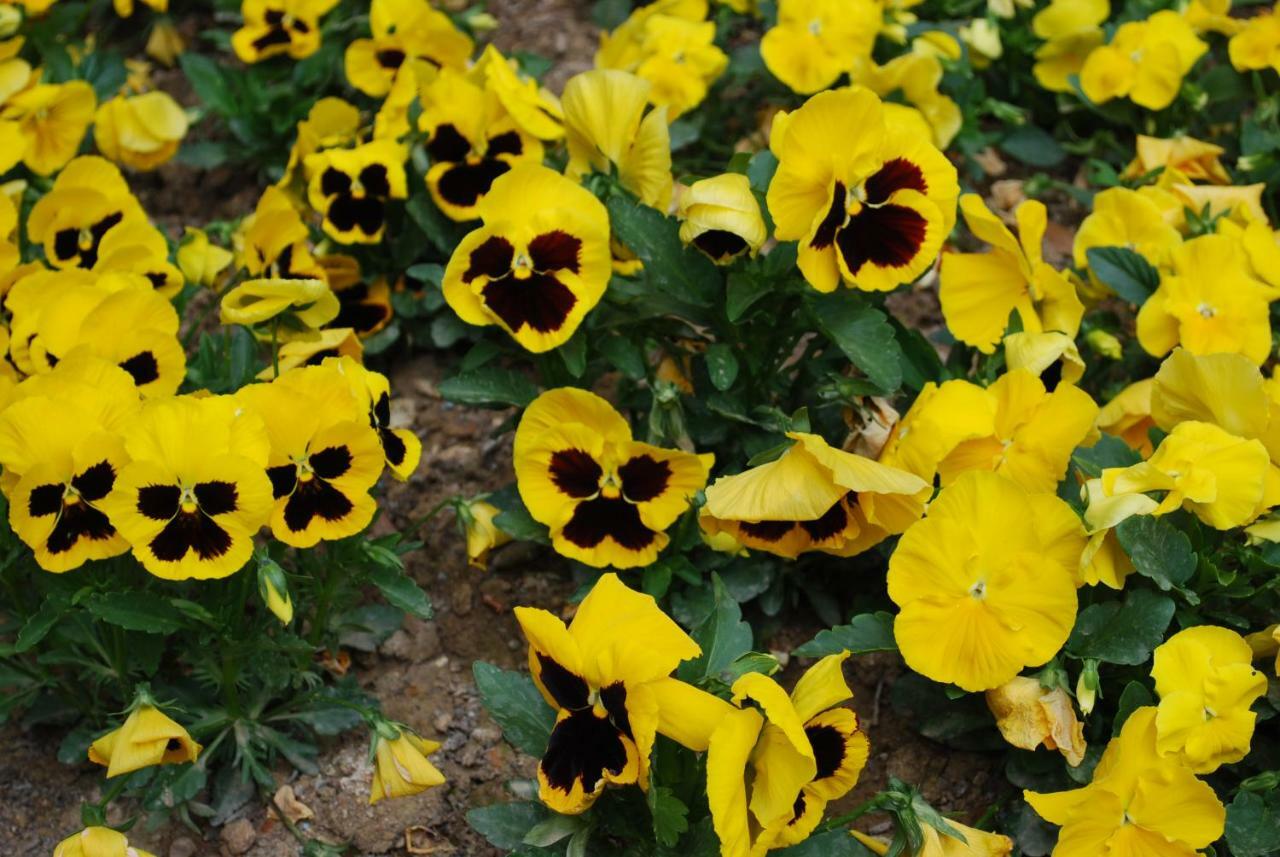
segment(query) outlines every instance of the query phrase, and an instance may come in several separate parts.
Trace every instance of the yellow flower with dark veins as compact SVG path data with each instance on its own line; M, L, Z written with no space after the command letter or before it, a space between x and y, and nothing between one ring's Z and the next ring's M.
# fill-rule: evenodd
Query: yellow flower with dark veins
M870 56L880 26L883 13L881 5L869 0L782 0L778 5L777 24L766 32L760 43L761 56L769 71L792 90L804 96L831 86L843 73L848 72L859 58Z
M113 492L101 502L111 521L133 547L133 554L152 575L170 580L223 578L236 572L252 557L254 533L269 519L273 506L272 487L266 473L270 444L260 418L241 412L233 399L223 396L198 398L186 397L148 402L126 436L126 450L132 460L119 475Z
M173 98L164 92L158 90L131 96L118 96L100 105L97 110L94 123L94 139L103 155L116 162L138 171L154 170L174 156L188 129L188 120L185 113Z
M681 240L696 247L718 264L727 264L744 253L757 254L768 235L758 203L746 175L727 173L692 183L680 197L678 215L682 222L680 230Z
M807 281L822 293L834 291L841 281L865 291L887 291L914 280L931 266L954 221L958 190L956 170L928 138L923 138L896 112L885 111L879 99L868 89L856 87L818 93L792 114L780 114L774 119L771 147L780 162L766 196L778 240L799 240L798 264Z
M1160 754L1176 756L1198 774L1212 773L1222 765L1240 761L1248 754L1257 716L1250 707L1267 689L1267 677L1252 668L1253 653L1247 641L1234 630L1206 625L1186 629L1174 635L1155 649L1151 673L1160 699L1156 717L1157 748Z
M273 535L283 543L300 548L312 547L322 540L336 540L356 534L370 524L377 504L368 493L383 472L384 456L378 436L345 378L334 364L294 368L271 382L248 385L235 393L236 399L261 418L272 446L265 473L269 476L275 501L270 523Z
M376 430L383 449L386 464L400 481L406 480L418 469L422 450L421 441L411 430L401 427L393 427L390 403L390 385L386 376L366 368L357 360L349 356L325 357L321 365L334 365L351 386L352 391L367 416L369 424Z
M706 535L728 534L744 546L791 558L815 549L838 556L853 556L904 530L922 516L930 485L914 474L832 447L816 434L794 433L787 435L797 442L778 459L733 476L722 477L706 489L707 501L700 514L700 523Z
M48 264L56 268L80 267L92 269L98 261L100 244L111 229L125 223L146 223L146 215L117 167L106 159L95 156L82 156L70 162L59 174L50 191L33 205L27 220L27 233L31 241L42 244Z
M1212 788L1176 759L1159 755L1156 745L1156 707L1138 707L1125 722L1118 737L1112 739L1095 769L1090 784L1082 788L1054 793L1023 792L1026 800L1043 819L1062 827L1053 857L1149 857L1153 855L1176 855L1190 857L1219 838L1224 831L1225 809Z
M628 423L605 400L589 392L572 388L560 388L543 393L527 408L516 431L513 456L518 488L532 517L549 527L555 551L594 567L634 568L649 565L669 542L665 531L689 508L691 498L704 487L714 457L666 449L633 440Z
M55 173L74 158L94 117L97 100L92 87L83 80L73 80L65 83L39 83L13 95L0 105L0 121L16 123L26 141L22 156L23 163L35 173L45 176Z
M150 853L130 845L125 835L107 827L96 826L86 828L59 843L53 853L53 857L155 857Z
M336 5L339 0L242 0L243 26L232 34L231 43L238 58L243 62L251 64L276 56L286 54L294 60L304 59L315 53L321 45L320 18Z
M323 214L322 226L327 235L341 243L378 243L382 238L386 223L386 210L389 200L407 198L407 182L404 165L406 153L401 145L389 140L376 140L350 149L330 149L308 156L305 165L309 176L308 197L314 209Z
M888 595L900 608L894 627L895 637L909 668L935 681L955 684L969 692L994 689L1014 678L1025 667L1042 665L1059 652L1069 635L1077 614L1076 574L1085 544L1084 526L1070 506L1050 493L1030 493L999 474L968 472L938 494L927 515L904 533L888 565Z
M483 224L467 235L453 252L444 275L443 290L447 302L464 322L475 325L499 325L527 350L540 354L566 342L603 295L611 274L608 211L589 191L546 167L526 163L497 178L479 208Z
M849 654L841 653L820 659L800 678L790 695L771 678L754 672L741 677L732 686L733 704L711 732L707 758L707 796L723 857L758 857L767 851L799 843L809 837L821 821L827 804L846 795L857 783L869 753L869 742L854 711L839 706L853 697L843 677L842 666Z
M152 766L195 762L202 748L183 727L152 705L144 703L135 707L121 726L94 741L87 754L92 762L107 767L107 778L115 777Z
M437 68L464 69L474 47L470 38L455 27L447 15L431 6L426 0L373 0L369 8L369 20L372 38L352 40L345 51L345 68L347 77L353 87L377 99L387 95L399 71L414 63L423 62Z
M446 778L430 761L428 757L440 749L441 743L425 739L400 724L384 726L396 732L396 737L385 737L379 732L375 742L375 767L371 786L369 804L373 805L384 799L402 797L420 793L428 789L444 784Z
M633 591L611 573L602 576L579 606L569 626L547 610L518 606L514 613L529 643L528 660L532 677L548 704L556 711L556 720L547 749L538 767L539 798L550 808L562 814L579 814L589 809L608 784L648 786L650 752L660 725L660 691L688 688L691 700L706 696L669 677L681 662L697 657L702 650L679 626L662 612L652 597ZM685 705L685 712L667 711L672 717L698 717L698 706ZM719 699L706 703L714 709Z

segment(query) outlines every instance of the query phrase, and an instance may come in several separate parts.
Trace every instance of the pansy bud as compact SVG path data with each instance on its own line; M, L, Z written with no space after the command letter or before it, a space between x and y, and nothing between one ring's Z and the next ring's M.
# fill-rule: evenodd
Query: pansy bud
M458 506L458 517L465 534L469 564L480 569L486 568L488 556L491 550L509 542L511 537L495 525L494 521L500 510L492 504L482 499L477 499Z
M220 273L230 265L234 257L230 251L211 243L206 233L198 228L187 227L182 241L176 253L176 260L181 271L186 280L207 287L212 285Z
M1085 340L1093 351L1103 357L1113 360L1119 360L1122 356L1122 345L1115 335L1107 331L1099 329L1094 329L1085 334Z
M264 556L259 558L258 569L258 584L260 596L267 608L286 626L293 618L293 607L288 589L287 578L282 567L276 561Z
M1076 697L1081 713L1086 717L1090 715L1095 705L1099 694L1100 680L1098 672L1098 661L1094 659L1086 659L1076 686Z
M728 173L696 182L681 194L678 215L682 222L680 233L681 240L696 247L718 264L727 264L747 251L754 256L767 238L767 232L756 197L753 193L747 175Z
M427 758L441 747L440 743L422 738L404 726L383 721L376 725L373 750L375 765L369 803L374 804L385 798L394 798L416 794L444 783L445 777Z

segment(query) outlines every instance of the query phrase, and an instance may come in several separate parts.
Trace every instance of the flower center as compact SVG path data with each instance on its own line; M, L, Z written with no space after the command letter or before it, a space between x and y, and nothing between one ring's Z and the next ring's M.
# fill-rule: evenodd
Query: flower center
M1197 306L1197 311L1204 319L1210 319L1214 317L1216 313L1215 309L1207 303L1202 303Z
M978 579L969 589L969 593L970 597L976 600L982 600L985 598L987 585L985 579Z
M195 495L193 486L181 486L180 505L182 511L188 513L196 512L199 507L198 501Z
M821 36L822 25L819 19L814 19L809 22L808 27L809 32L814 36Z

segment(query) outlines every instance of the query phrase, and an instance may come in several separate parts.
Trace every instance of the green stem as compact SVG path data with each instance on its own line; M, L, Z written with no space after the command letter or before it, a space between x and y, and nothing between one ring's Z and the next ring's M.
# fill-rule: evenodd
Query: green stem
M405 536L409 538L416 538L420 528L430 521L440 512L444 509L455 504L458 498L450 497L440 502L421 517L413 521L405 527L404 532Z
M823 822L816 832L823 832L844 827L868 813L880 809L880 797L878 794L849 812Z

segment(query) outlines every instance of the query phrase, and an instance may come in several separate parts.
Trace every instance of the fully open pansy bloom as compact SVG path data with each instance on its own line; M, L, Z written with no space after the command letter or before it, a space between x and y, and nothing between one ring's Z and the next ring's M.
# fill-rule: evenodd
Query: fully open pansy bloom
M98 245L98 259L92 270L103 274L132 273L144 278L155 292L168 300L176 297L185 283L181 270L169 261L169 249L164 235L147 221L131 220L107 231Z
M1239 71L1272 69L1280 73L1280 10L1274 8L1268 12L1248 18L1241 30L1232 37L1229 43L1229 54L1232 65Z
M780 163L768 189L767 200L778 240L799 240L798 264L807 281L819 291L832 292L842 281L863 290L886 291L915 279L932 265L942 242L953 226L958 189L955 169L927 138L923 139L894 112L886 112L878 98L868 89L857 87L818 93L794 113L775 116L770 144Z
M32 207L26 223L29 239L43 245L46 262L56 268L79 267L92 269L98 260L100 244L111 229L126 222L146 222L146 216L117 167L106 159L95 156L82 156L69 163L58 176L51 190Z
M549 611L517 606L515 615L529 643L528 659L532 676L546 701L557 713L547 750L538 767L539 798L557 813L577 814L589 809L608 784L648 786L649 757L659 726L659 700L654 688L677 682L669 676L681 662L698 656L702 649L664 613L650 596L632 591L612 573L602 576L579 606L569 627Z
M279 55L286 55L295 60L304 59L315 53L321 45L320 18L336 6L337 0L242 0L243 26L232 34L231 43L238 58L245 63L254 63Z
M1047 210L1041 202L1029 199L1017 207L1018 237L990 211L978 194L965 194L960 201L961 210L973 235L993 246L989 253L944 253L942 257L939 296L948 329L958 339L991 354L1005 331L1011 313L1016 311L1025 332L1057 331L1074 338L1085 310L1071 281L1043 260L1042 245L1047 223Z
M444 784L445 778L428 757L440 749L441 743L423 738L402 724L384 723L377 727L374 748L375 767L371 786L369 804L373 805L384 799L402 797L420 793L430 788Z
M996 724L1005 740L1012 746L1033 751L1043 744L1049 750L1058 750L1071 766L1078 767L1084 759L1086 748L1082 725L1077 718L1069 694L1061 686L1046 690L1037 678L1019 675L999 687L986 691L986 703L996 719Z
M1121 24L1108 44L1091 51L1079 74L1080 85L1085 95L1094 103L1101 104L1118 97L1127 97L1136 104L1151 110L1161 110L1170 105L1178 94L1184 77L1208 48L1179 12L1164 9L1143 20Z
M1068 504L1049 493L1031 493L997 473L965 473L931 503L928 515L905 532L888 565L888 595L900 607L893 632L908 666L934 681L955 684L968 691L989 690L1010 681L1025 667L1042 665L1062 649L1077 615L1076 573L1085 543L1084 527Z
M615 170L622 185L645 204L665 212L671 200L673 185L667 110L661 107L644 113L651 84L635 75L620 70L599 69L578 74L566 83L562 100L569 157L565 175L579 180L593 171L608 175Z
M727 264L744 253L756 254L767 238L767 232L756 197L752 191L747 176L736 173L727 173L694 182L680 195L678 213L681 223L680 234L681 240L696 247L718 264Z
M76 154L93 119L97 101L93 88L84 80L73 80L63 83L38 83L12 95L0 105L0 122L17 126L25 143L21 150L21 159L28 168L39 175L48 176L63 168Z
M1177 229L1164 217L1160 208L1148 195L1122 186L1101 191L1094 197L1092 210L1080 225L1073 242L1073 257L1076 267L1083 269L1088 267L1088 249L1117 246L1130 249L1143 257L1155 268L1168 268L1171 252L1182 244L1182 238Z
M1023 792L1026 800L1043 819L1062 827L1053 857L1145 857L1149 855L1191 855L1207 847L1224 833L1225 809L1210 786L1197 779L1194 773L1175 758L1161 756L1157 750L1156 707L1138 707L1124 723L1119 735L1109 743L1087 787L1056 793Z
M523 128L507 110L497 92L486 85L487 78L475 73L465 74L446 68L421 90L422 109L418 127L428 134L426 150L431 162L426 177L427 186L437 206L454 221L475 220L478 206L496 178L520 163L541 163L544 149L540 140Z
M376 429L370 425L363 408L337 366L330 364L293 369L271 382L248 385L236 393L236 398L263 420L272 447L265 472L271 481L275 501L270 523L274 537L294 547L310 547L322 540L337 540L361 532L372 519L377 504L368 493L383 472L384 456Z
M809 837L821 820L828 802L839 799L854 788L868 757L869 743L854 711L840 706L853 696L843 677L842 666L849 654L841 653L821 659L800 678L790 695L772 679L756 672L742 676L732 685L733 705L710 734L707 761L707 796L723 857L748 857L797 843Z
M1250 707L1267 689L1267 677L1252 668L1253 653L1248 643L1240 634L1230 629L1206 625L1186 629L1174 635L1155 649L1152 674L1160 700L1156 716L1156 746L1161 755L1174 755L1198 774L1211 773L1223 764L1238 762L1248 754L1257 716Z
M229 396L189 397L149 401L126 435L126 450L132 460L121 472L112 493L101 502L111 521L133 547L133 554L150 573L169 580L223 578L239 570L253 554L253 536L268 519L273 509L272 486L266 474L270 444L260 417L242 412Z
M1135 158L1124 170L1121 178L1138 179L1157 170L1174 173L1180 180L1194 182L1200 181L1223 185L1231 184L1231 178L1219 159L1226 152L1222 147L1184 135L1170 138L1159 138L1138 134L1135 143Z
M661 448L633 440L628 423L603 399L587 391L562 387L542 394L525 410L515 435L514 460L518 489L531 515L550 529L553 547L561 554L595 567L633 568L650 564L669 541L665 532L689 507L691 498L704 486L714 457Z
M135 707L121 726L94 741L88 752L89 760L107 767L107 777L114 777L152 766L192 762L196 760L202 748L183 727L150 703L145 702Z
M307 157L305 164L309 177L308 198L313 208L323 214L322 226L327 235L341 243L376 243L381 240L386 224L386 210L389 200L406 198L408 194L404 163L406 153L401 145L391 140L375 140L350 149L328 149Z
M150 853L130 845L125 835L111 828L102 826L95 826L86 828L62 841L56 846L52 857L156 857Z
M1266 285L1251 275L1239 243L1224 235L1210 234L1191 239L1171 253L1172 272L1161 277L1160 286L1140 308L1137 320L1137 333L1140 344L1150 354L1161 357L1179 344L1196 355L1226 352L1241 353L1257 364L1263 363L1271 352L1271 332L1268 307L1270 295Z
M111 160L138 171L154 170L174 156L188 128L188 120L182 108L165 92L157 90L130 96L121 95L99 105L94 122L94 138L99 151Z
M1092 432L1098 409L1090 396L1078 387L1064 384L1049 392L1042 380L1026 369L1014 369L1001 376L985 391L992 405L993 424L990 433L960 441L939 463L938 470L944 486L970 470L991 470L1008 477L1029 491L1053 492L1066 473L1071 454Z
M882 8L878 3L862 0L782 0L779 4L777 24L766 32L760 43L761 55L768 70L792 90L803 95L809 95L831 86L852 67L859 57L869 56L881 24Z
M360 339L368 338L386 328L394 318L394 309L391 302L391 289L384 278L379 277L371 282L360 280L343 282L341 286L334 279L330 280L340 308L338 313L331 323L336 328L353 330Z
M382 374L365 368L356 358L341 356L324 358L323 365L333 365L346 380L365 414L370 426L376 430L383 449L386 464L396 478L402 481L407 480L417 469L420 463L422 449L421 440L408 428L392 426L389 380Z
M1037 81L1046 89L1057 92L1072 92L1071 76L1079 74L1089 54L1105 40L1101 25L1110 15L1110 4L1105 0L1054 0L1038 12L1032 20L1033 33L1047 42L1036 49L1033 73Z
M356 143L363 125L359 109L345 100L335 97L325 97L316 101L309 111L305 119L299 121L296 127L296 134L284 172L276 187L291 193L307 156L326 148L347 146Z
M566 342L603 295L611 274L608 213L590 192L548 168L525 163L496 179L479 207L482 225L464 237L450 258L443 280L444 297L461 319L471 325L499 325L528 351L545 352Z
M907 528L922 515L930 485L916 475L828 445L818 435L794 432L787 435L797 442L779 458L733 476L722 477L706 489L707 502L701 512L700 524L708 536L727 532L743 546L793 558L806 551L817 550L840 556L852 556Z
M358 90L376 98L385 97L391 89L398 72L408 64L424 62L436 68L464 69L474 47L471 39L455 27L447 15L431 6L426 0L373 0L368 11L372 37L353 40L348 44L345 54L345 69L348 81Z

